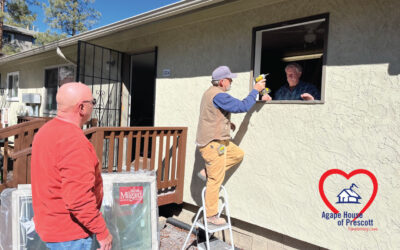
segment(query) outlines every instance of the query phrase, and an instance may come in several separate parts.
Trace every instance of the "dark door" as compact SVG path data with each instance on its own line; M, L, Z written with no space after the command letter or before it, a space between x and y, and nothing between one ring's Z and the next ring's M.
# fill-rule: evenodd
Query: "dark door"
M156 63L157 53L156 49L153 51L131 55L131 113L130 126L154 126L155 98Z

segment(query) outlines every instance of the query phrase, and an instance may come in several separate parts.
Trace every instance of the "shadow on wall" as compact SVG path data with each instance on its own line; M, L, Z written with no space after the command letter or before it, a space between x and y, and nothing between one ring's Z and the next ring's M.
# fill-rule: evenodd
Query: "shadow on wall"
M388 70L388 74L391 75L399 75L400 73L400 63L389 63Z
M197 175L199 171L201 171L205 166L205 162L196 146L195 153L195 159L193 169L191 182L190 189L191 195L193 199L198 206L202 205L201 194L203 187L207 184L200 179L199 179ZM256 103L249 112L247 112L243 120L240 125L238 130L235 136L232 141L239 146L244 137L247 132L251 116L252 116L254 112L259 112L264 105L261 103ZM234 174L241 164L241 162L231 168L226 172L224 182L223 180L223 185L225 185L231 177ZM246 158L246 151L244 148L245 154ZM229 190L227 190L228 194L229 196Z

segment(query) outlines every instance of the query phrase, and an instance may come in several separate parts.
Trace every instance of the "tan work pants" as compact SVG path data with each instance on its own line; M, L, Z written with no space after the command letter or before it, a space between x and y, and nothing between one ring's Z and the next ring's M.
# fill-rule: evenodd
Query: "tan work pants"
M207 144L206 146L199 148L200 153L205 161L206 170L207 174L206 195L205 194L206 211L207 217L213 216L218 213L218 207L219 193L220 187L224 179L226 170L237 164L242 160L244 156L244 151L232 142L228 140L224 140L222 141L213 141ZM221 144L225 145L225 150L222 154L218 150Z

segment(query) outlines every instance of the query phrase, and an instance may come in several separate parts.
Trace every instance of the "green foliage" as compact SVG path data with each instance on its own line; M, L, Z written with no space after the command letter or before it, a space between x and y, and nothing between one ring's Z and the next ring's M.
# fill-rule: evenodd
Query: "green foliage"
M45 32L40 32L35 35L35 44L39 46L45 45L45 44L60 40L67 37L67 35L65 34L58 34L53 32L53 33L48 30Z
M45 11L46 16L46 20L52 28L58 29L64 32L68 35L72 36L85 31L92 27L99 19L102 14L90 6L95 0L48 0L49 5L43 4Z
M20 48L17 47L17 46L9 44L7 44L2 47L1 52L2 53L5 55L10 55L20 52Z
M26 28L27 26L31 27L33 23L36 19L38 14L34 14L29 8L28 4L34 5L38 5L38 2L35 0L28 1L22 0L5 0L5 8L4 13L0 13L0 18L3 17L4 19L4 23L9 25Z

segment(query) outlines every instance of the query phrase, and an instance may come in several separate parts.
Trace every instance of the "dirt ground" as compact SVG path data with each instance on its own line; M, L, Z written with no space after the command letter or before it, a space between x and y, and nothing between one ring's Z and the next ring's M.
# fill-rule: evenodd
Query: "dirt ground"
M172 225L173 224L165 223L165 225L161 227L160 234L160 250L175 250L181 249L184 243L188 233L188 231L182 229ZM196 243L196 236L192 234L191 235L189 241L187 244L185 249L190 250L197 250Z

